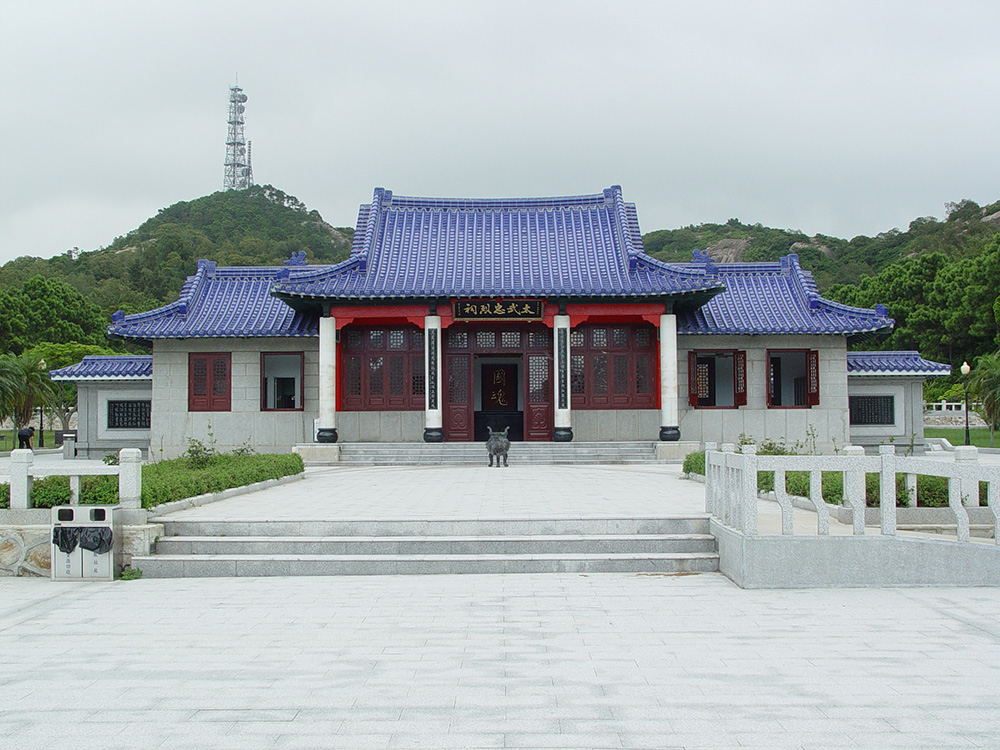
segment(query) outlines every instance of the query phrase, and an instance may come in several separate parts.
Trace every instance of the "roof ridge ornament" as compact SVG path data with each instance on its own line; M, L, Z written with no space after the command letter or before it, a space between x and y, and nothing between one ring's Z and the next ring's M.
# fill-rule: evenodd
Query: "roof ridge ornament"
M308 265L306 258L306 251L292 251L290 258L283 261L283 264L287 266L303 266Z
M706 251L697 248L692 251L693 263L704 265L706 274L715 275L717 272L717 268L715 263L707 253Z

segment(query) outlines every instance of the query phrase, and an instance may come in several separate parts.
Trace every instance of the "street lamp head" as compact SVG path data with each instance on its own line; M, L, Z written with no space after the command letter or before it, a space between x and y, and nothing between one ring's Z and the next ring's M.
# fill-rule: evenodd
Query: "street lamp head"
M968 376L972 369L966 360L961 367L960 370L963 376Z

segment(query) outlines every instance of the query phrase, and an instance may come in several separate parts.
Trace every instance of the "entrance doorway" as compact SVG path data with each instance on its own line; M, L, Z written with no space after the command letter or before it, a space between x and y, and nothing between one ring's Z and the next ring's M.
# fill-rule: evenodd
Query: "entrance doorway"
M543 325L513 326L496 326L456 324L447 329L444 339L443 415L445 440L452 441L486 440L488 426L496 430L509 426L509 438L513 440L548 441L552 439L553 419L552 370L552 331Z
M524 439L524 416L520 385L521 377L521 363L507 360L501 361L491 358L481 357L477 363L479 388L476 393L476 409L474 417L474 441L485 441L489 434L488 427L495 431L508 430L508 440L519 441Z

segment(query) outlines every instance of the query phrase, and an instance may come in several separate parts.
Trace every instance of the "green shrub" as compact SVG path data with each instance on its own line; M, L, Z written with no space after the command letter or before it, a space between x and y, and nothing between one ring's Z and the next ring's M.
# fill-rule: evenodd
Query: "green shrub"
M215 454L202 469L192 467L190 457L184 457L143 466L142 505L147 508L182 499L300 473L304 469L301 457L297 454L242 455Z
M705 451L696 451L688 454L684 460L682 469L683 473L705 475L705 466L706 456Z
M244 455L216 454L205 468L193 468L188 457L144 465L142 469L142 506L147 508L182 499L300 473L304 469L301 457L297 454ZM71 496L68 476L54 476L32 481L31 506L37 508L49 508L70 503ZM118 504L118 477L106 476L81 476L80 504ZM9 508L9 485L0 483L0 508Z

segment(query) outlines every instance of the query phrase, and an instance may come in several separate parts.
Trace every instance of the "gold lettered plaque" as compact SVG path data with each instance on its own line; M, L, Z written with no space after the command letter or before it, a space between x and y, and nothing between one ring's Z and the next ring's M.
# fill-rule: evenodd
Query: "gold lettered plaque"
M493 300L460 300L453 302L453 318L457 321L538 321L544 318L544 302L540 300L502 299Z

